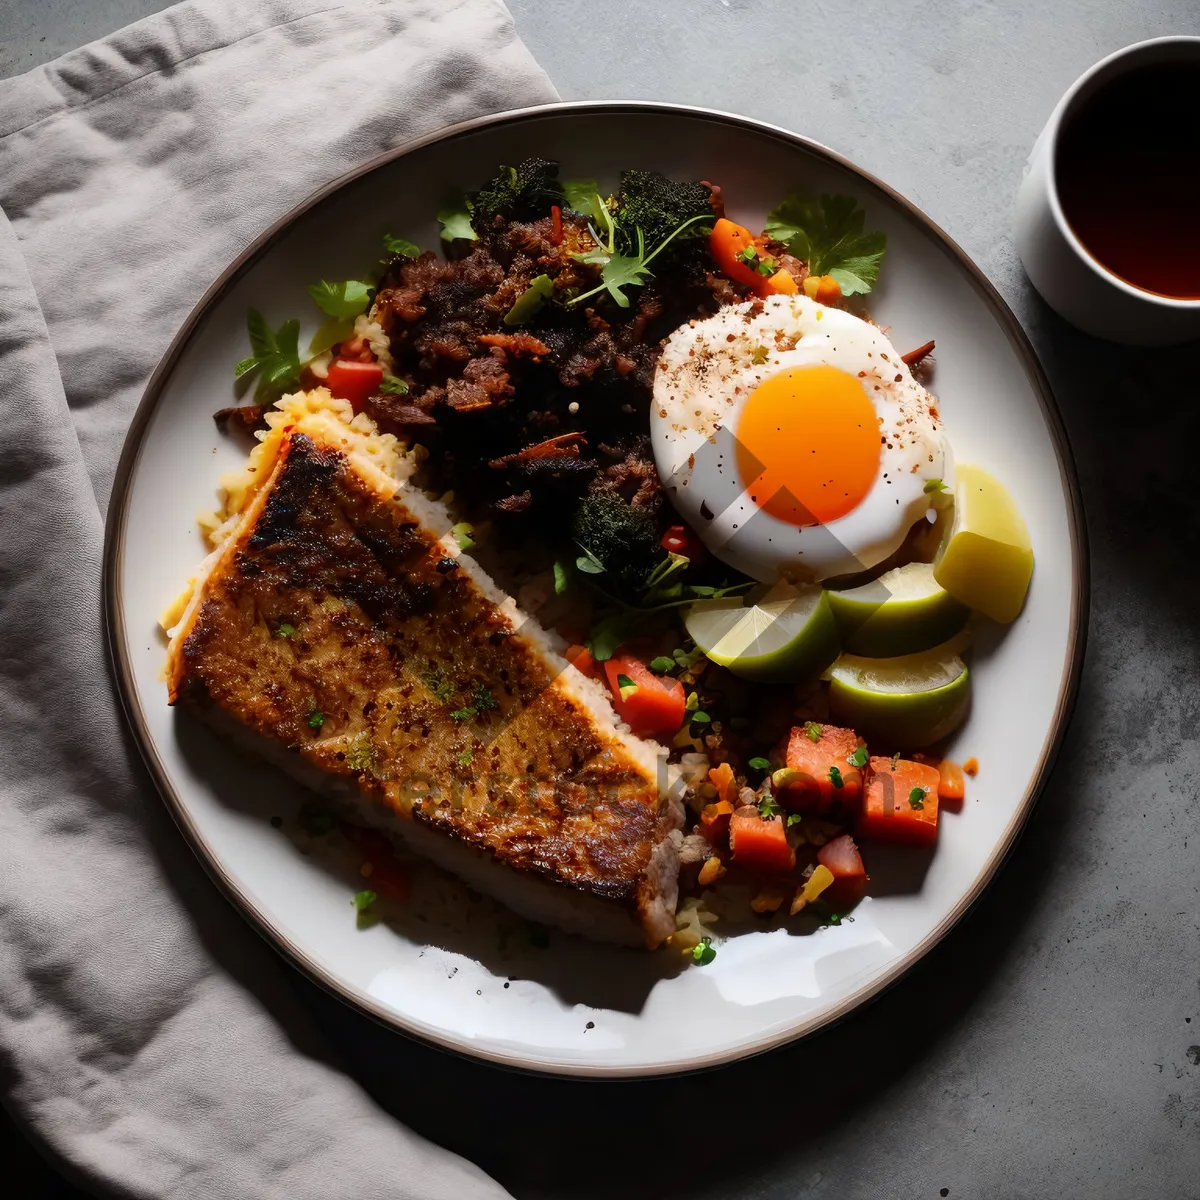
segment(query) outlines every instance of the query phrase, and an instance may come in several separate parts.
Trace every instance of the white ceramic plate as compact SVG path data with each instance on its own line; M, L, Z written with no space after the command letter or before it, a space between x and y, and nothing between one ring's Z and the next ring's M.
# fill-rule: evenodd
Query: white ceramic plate
M771 127L717 113L659 105L569 104L479 120L391 153L305 203L234 262L190 316L151 381L124 448L110 519L105 581L110 639L119 685L145 758L186 836L220 885L272 941L311 977L379 1020L432 1043L510 1066L588 1076L630 1076L695 1069L765 1050L839 1018L898 978L948 931L987 884L1017 836L1051 764L1071 708L1086 628L1086 552L1078 492L1061 425L1038 363L1010 311L961 250L909 203L825 148ZM870 225L887 231L889 250L871 309L901 349L937 340L936 390L958 461L979 463L1008 484L1029 522L1037 564L1028 603L1016 624L976 649L974 705L954 745L983 764L962 815L946 815L937 852L924 858L869 850L874 890L849 923L803 936L777 929L730 938L710 966L680 970L671 956L603 948L555 934L548 949L532 946L513 920L435 883L422 888L423 901L400 920L358 933L349 901L354 877L299 850L266 818L295 812L295 787L169 709L160 673L165 650L155 620L203 554L195 514L213 505L217 475L241 463L245 445L216 431L210 414L232 400L232 367L244 354L246 308L257 306L273 325L299 314L304 345L319 319L304 289L317 278L349 278L377 259L385 231L435 247L439 204L530 153L563 161L564 176L593 175L609 185L626 166L721 182L733 216L758 229L770 207L792 189L853 194L868 209Z

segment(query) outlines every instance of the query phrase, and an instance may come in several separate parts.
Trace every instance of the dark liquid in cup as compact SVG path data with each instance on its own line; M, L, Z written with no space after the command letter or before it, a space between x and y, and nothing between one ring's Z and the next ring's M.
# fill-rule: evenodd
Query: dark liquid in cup
M1200 62L1169 62L1130 71L1106 84L1088 99L1060 132L1055 166L1056 184L1063 212L1074 233L1093 257L1108 270L1141 289L1173 298L1200 299Z

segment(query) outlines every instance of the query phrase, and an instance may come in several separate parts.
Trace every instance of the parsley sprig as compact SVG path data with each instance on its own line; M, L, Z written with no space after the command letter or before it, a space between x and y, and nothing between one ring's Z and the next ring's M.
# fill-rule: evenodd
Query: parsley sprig
M787 244L789 253L807 262L810 275L828 274L836 280L845 296L868 293L877 279L881 260L886 249L886 235L881 232L864 232L865 214L852 197L823 195L818 199L793 193L769 214L765 229L767 236Z
M255 309L250 309L247 318L247 328L252 354L238 363L235 368L235 379L257 372L257 381L254 394L255 401L261 405L266 405L289 389L298 387L301 368L298 346L299 321L295 319L285 321L278 329L273 331L262 314Z

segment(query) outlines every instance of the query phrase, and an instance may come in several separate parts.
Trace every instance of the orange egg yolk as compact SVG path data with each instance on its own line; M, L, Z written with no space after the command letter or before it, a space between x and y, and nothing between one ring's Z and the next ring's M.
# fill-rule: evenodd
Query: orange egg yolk
M748 397L736 428L738 468L756 505L776 518L798 526L829 522L850 513L869 493L880 468L880 435L875 409L858 378L827 364L785 369L763 380Z

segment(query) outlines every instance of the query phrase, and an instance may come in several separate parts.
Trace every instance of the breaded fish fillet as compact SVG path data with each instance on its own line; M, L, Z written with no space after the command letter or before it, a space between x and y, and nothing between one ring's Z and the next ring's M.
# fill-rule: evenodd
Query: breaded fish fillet
M357 820L402 834L417 850L529 917L602 939L654 947L674 931L680 842L678 805L667 799L663 753L619 728L604 692L553 651L544 633L458 548L444 510L382 468L378 433L320 391L285 400L253 462L260 477L243 487L218 548L205 564L173 631L168 660L169 701L252 732L258 745L320 787L351 802Z

